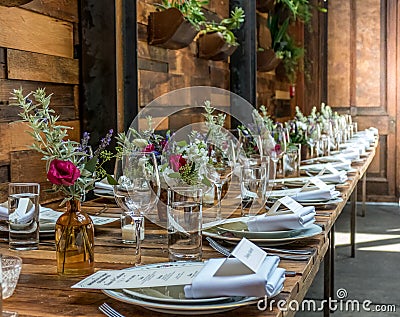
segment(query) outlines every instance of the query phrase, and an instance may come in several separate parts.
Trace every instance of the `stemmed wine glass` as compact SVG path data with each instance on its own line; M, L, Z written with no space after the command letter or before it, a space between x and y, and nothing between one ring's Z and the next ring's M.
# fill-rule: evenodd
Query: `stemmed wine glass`
M317 123L311 123L307 125L307 126L306 134L307 142L310 147L310 157L313 158L317 156L317 152L318 142L320 141L321 135L321 129L319 124Z
M223 155L223 151L219 148L214 145L209 144L209 156L210 160L206 167L207 178L213 183L216 189L217 197L217 214L216 216L217 220L221 220L221 209L222 189L224 185L230 177L232 173L234 166L234 161L232 161L227 157ZM228 153L233 151L233 143L229 142L230 151Z
M282 164L278 164L281 160L287 149L288 133L287 129L282 127L278 127L277 129L270 131L271 135L271 140L264 150L268 154L270 158L274 163L274 168L276 171L276 176L283 174L282 168Z
M114 196L118 205L130 216L134 230L136 243L135 258L135 265L141 264L141 233L143 232L144 216L151 211L156 204L160 195L160 181L157 162L154 153L140 152L134 152L117 159L114 173L118 184L114 186Z

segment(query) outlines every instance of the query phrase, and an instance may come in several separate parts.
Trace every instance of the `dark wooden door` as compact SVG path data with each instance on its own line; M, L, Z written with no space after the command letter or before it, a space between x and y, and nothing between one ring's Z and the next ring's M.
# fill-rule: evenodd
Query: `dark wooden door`
M396 170L396 152L397 106L397 98L398 51L397 47L398 21L398 0L341 0L328 2L328 104L341 113L350 113L358 123L360 130L373 126L379 129L380 141L374 161L367 174L367 199L374 201L394 201L398 195L399 174Z

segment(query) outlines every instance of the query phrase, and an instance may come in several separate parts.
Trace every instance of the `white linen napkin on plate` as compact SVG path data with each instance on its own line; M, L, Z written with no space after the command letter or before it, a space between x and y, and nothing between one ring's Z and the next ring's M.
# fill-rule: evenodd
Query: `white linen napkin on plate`
M278 291L282 288L285 277L285 269L278 268L279 262L279 257L275 256L267 256L262 264L256 273L251 272L244 274L237 272L243 268L243 264L236 258L221 258L208 260L203 268L197 276L193 279L192 284L184 286L185 298L208 298L224 296L251 296L262 297L266 295L270 296ZM223 263L233 273L221 275L216 274Z
M351 167L351 162L350 160L346 160L342 162L332 162L331 164L335 169L340 170L349 170L353 167ZM301 171L302 170L315 171L320 171L325 168L325 164L317 163L319 164L313 164L300 166Z
M340 192L336 191L334 185L327 185L326 188L321 189L315 186L311 187L303 188L299 188L284 190L277 190L271 191L270 197L273 198L288 196L299 202L320 201L326 201L337 198L340 194Z
M297 201L302 202L318 200L325 201L333 199L338 197L339 193L339 192L334 190L334 187L328 186L330 187L324 188L326 189L305 190L297 193L293 195L290 195L290 197Z
M34 206L30 200L28 198L29 202L26 207L26 210L21 210L18 212L18 223L26 223L32 220L35 209ZM0 220L7 220L9 219L8 210L8 202L5 202L0 204ZM14 216L17 217L17 215Z
M296 213L288 211L266 214L259 215L249 218L247 222L248 230L252 232L261 232L278 231L292 229L305 229L315 222L315 206L306 206Z
M343 183L348 180L347 173L346 171L339 171L338 173L326 174L315 176L316 177L326 183L333 183L338 184Z

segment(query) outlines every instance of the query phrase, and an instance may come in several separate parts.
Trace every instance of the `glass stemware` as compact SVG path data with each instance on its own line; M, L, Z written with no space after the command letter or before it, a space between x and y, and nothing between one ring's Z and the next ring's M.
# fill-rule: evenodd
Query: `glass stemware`
M117 185L114 185L114 195L117 203L131 218L131 223L134 227L134 231L136 244L135 257L135 265L141 264L141 235L143 231L144 216L151 211L156 204L160 193L160 181L157 162L154 153L135 152L124 156L116 161L115 170L115 177L118 183Z
M216 190L217 196L217 207L216 220L221 220L221 209L222 189L224 185L228 180L232 174L232 171L234 167L234 161L232 161L227 157L223 155L222 149L217 148L213 145L209 145L210 156L210 160L206 167L207 178L214 184ZM233 142L229 142L229 147L233 146ZM233 151L227 151L228 153Z
M274 163L274 169L276 172L275 178L278 176L283 174L282 166L283 165L279 163L282 159L286 151L288 138L288 132L286 128L278 128L271 131L271 136L272 138L270 144L263 150L268 154L270 158Z
M317 152L318 144L320 140L321 136L321 129L319 124L318 123L312 124L311 123L307 125L307 126L306 134L307 142L310 148L310 157L313 158L317 156Z

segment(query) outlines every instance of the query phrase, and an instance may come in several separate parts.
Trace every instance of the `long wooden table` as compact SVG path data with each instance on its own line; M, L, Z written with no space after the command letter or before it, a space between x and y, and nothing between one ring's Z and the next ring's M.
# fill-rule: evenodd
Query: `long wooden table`
M6 254L12 254L20 256L23 260L23 266L19 282L13 296L3 302L3 309L17 311L20 316L104 316L98 309L99 304L106 302L127 316L161 316L165 314L153 312L141 307L127 304L114 300L97 290L83 290L71 289L72 285L82 279L81 277L64 277L57 275L56 269L55 248L52 240L43 240L40 245L40 249L32 251L13 251L8 249L8 243L4 241L0 243L1 253ZM308 261L281 260L280 267L297 272L296 276L286 278L283 291L275 298L276 302L284 299L287 303L294 300L301 304L324 259L324 296L326 300L333 295L334 264L334 224L353 193L351 231L355 233L355 219L356 215L355 206L356 199L355 194L358 182L362 179L375 154L376 142L375 147L363 161L353 166L358 170L351 174L348 182L338 187L342 194L343 202L322 211L331 215L316 216L317 222L324 229L322 233L314 237L289 244L289 248L311 249L315 251ZM96 228L95 253L95 269L120 269L133 266L133 246L122 244L120 222L116 222ZM168 261L166 230L151 223L146 223L146 236L142 248L142 263L146 264L164 262ZM242 314L246 316L294 316L296 312L289 310L284 312L274 306L273 310L260 311L255 304L224 313L224 316L236 316ZM106 205L108 209L103 215L119 217L120 211L111 201L102 199L96 199L83 204L84 208L91 214L95 213ZM205 241L203 247L203 259L222 256L211 248ZM325 306L324 315L329 315L329 310ZM58 205L49 205L54 209Z

